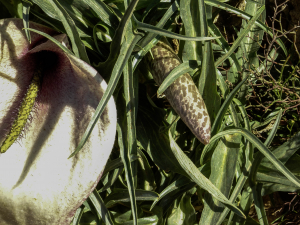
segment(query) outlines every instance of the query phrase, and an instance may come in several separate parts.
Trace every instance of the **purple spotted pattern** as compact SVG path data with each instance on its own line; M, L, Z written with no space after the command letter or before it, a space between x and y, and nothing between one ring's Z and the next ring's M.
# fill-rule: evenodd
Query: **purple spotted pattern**
M210 139L210 134L211 128L210 119L208 114L207 109L202 97L192 79L188 73L181 76L172 84L168 87L164 93L166 97L170 104L177 113L201 143L208 144ZM148 59L150 62L150 70L156 83L160 85L163 81L169 74L174 68L181 64L181 62L177 55L169 45L165 42L159 41L156 46L151 49L152 55L148 53Z

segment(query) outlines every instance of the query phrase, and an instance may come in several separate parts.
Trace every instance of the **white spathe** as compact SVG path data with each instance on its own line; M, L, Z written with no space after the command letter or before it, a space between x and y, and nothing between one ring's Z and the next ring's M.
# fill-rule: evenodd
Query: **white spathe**
M31 44L27 41L23 27L23 22L19 19L5 19L0 21L0 145L3 142L11 127L13 121L16 117L23 98L31 81L37 67L42 68L42 84L29 119L21 136L6 152L0 155L0 225L64 225L70 223L77 209L89 195L98 183L114 144L116 129L116 109L113 97L109 101L107 106L82 150L72 158L68 159L69 155L74 151L82 137L107 86L102 77L89 65L73 56L68 55L52 42L31 31ZM46 33L52 36L69 47L66 35L60 34L53 30L35 23L30 23L30 27Z

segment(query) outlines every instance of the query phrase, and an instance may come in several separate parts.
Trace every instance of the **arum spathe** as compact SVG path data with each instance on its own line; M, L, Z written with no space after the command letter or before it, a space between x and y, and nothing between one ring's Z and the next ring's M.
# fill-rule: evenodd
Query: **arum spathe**
M27 42L22 20L18 19L5 19L0 21L0 146L6 144L10 146L6 152L0 155L0 225L17 225L70 224L76 210L90 194L98 182L101 176L114 143L116 127L116 110L114 101L111 99L82 150L72 158L68 158L78 145L97 106L107 86L102 77L90 66L81 60L67 54L51 41L31 31L31 43ZM60 34L53 30L35 23L30 23L30 27L48 34L69 48L66 34ZM25 125L20 134L16 134L19 126L25 118ZM18 135L17 140L10 145L9 137ZM20 115L20 110L24 110L24 114ZM27 102L24 106L24 98Z

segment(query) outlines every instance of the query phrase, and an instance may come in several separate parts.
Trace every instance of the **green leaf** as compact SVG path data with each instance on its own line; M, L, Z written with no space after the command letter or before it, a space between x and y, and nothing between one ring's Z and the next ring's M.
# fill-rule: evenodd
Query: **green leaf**
M265 117L264 121L261 122L255 121L254 122L251 126L252 130L255 130L259 128L267 125L275 119L276 119L277 115L283 110L281 109L275 109L275 110L270 113L270 114Z
M152 203L150 210L162 199L166 197L171 193L176 191L182 187L192 185L190 184L196 185L195 183L185 176L183 176L181 175L178 179L169 185L160 193L158 198ZM206 177L208 177L210 173L210 166L207 164L205 164L205 165L197 169Z
M236 206L229 202L229 201L219 190L219 189L214 186L197 168L193 163L182 151L174 140L171 135L170 130L169 131L169 136L171 148L173 152L173 153L184 170L186 174L183 174L191 179L198 185L202 188L209 192L211 195L224 204L238 215L242 217L246 217L245 216Z
M233 51L232 54L229 55L229 59L231 66L228 76L228 80L232 83L237 83L235 82L239 80L239 74L237 73L242 71L242 70L238 60L235 53ZM215 40L219 45L225 53L228 53L230 49L230 47L226 40L215 24L213 23L212 19L209 19L208 22L208 26L210 34L214 36L220 36L220 38Z
M256 174L263 158L263 154L260 152L258 152L255 156L252 167L250 173L249 178L250 186L255 186L256 180ZM274 124L274 126L271 132L266 141L266 146L269 146L274 138L280 123L281 118L282 114L282 110L281 108L278 114L277 118ZM275 156L276 158L276 155Z
M254 64L256 68L259 65L257 57L257 52L260 48L261 46L260 45L262 41L264 33L264 31L256 25L254 25L248 33L247 37L245 37L243 41L246 49L245 55L248 59L249 61L249 65L250 65ZM248 1L246 4L245 10L244 12L254 17L256 17L258 10L261 10L263 6L264 8L265 2L265 0L259 0L255 1ZM266 10L264 10L258 19L264 24L265 22L266 14ZM244 21L243 20L242 25L243 29L242 30L246 29L246 22Z
M79 225L98 225L99 223L99 219L96 217L97 216L90 211L86 211L88 212L84 212L79 223Z
M107 163L102 175L101 179L105 177L107 174L109 172L117 168L121 167L125 166L124 165L121 158L117 158L117 159L111 161ZM136 155L130 155L130 160L131 162L136 160L140 158Z
M299 190L300 188L280 173L279 173L278 169L274 167L274 166L267 158L263 158L261 163L258 168L257 177L256 179L260 182L264 182L262 194L264 195L269 194L273 192L278 190L283 191L293 192ZM282 163L286 165L287 168L300 178L300 174L299 167L300 159L299 155L295 154L300 147L300 143L299 139L300 133L299 131L298 133L282 145L276 149L272 152Z
M138 105L137 98L138 100L137 91L137 87L134 86L138 83L134 80L137 79L137 76L133 76L132 65L131 60L129 60L123 71L124 77L124 83L123 81L124 89L124 94L126 107L126 111L123 113L126 113L127 123L127 133L126 131L127 136L125 140L125 143L127 143L128 155L129 157L129 154L137 155L136 131L136 113ZM133 162L132 165L132 173L135 174L134 181L134 185L136 188L137 182L137 162Z
M230 200L231 202L235 202L237 197L241 192L245 184L248 179L248 175L252 166L251 162L245 165L244 171L240 176L237 183L234 188L231 195ZM247 215L248 213L253 200L253 196L251 193L251 189L249 186L248 189L243 191L242 194L241 206L244 211ZM275 122L274 127L273 127L269 136L264 144L265 144L267 148L271 143L279 125L280 119L279 119ZM229 211L230 210L226 208L222 213L217 223L215 224L219 225L221 224L227 215ZM243 108L241 111L244 117L248 118L247 113L243 111L245 111L245 110L244 106L239 106L240 104L241 103L237 100L233 100L237 103L238 106ZM246 121L246 129L250 131L250 127L248 123L248 126ZM239 217L238 220L242 220Z
M132 0L129 5L116 31L113 39L110 46L110 52L109 56L105 62L100 62L98 66L97 66L99 70L101 70L104 77L107 77L111 75L114 77L114 74L118 74L117 77L119 79L120 74L122 72L125 65L130 56L132 51L137 43L141 37L137 35L136 37L132 31L132 27L131 18L137 4L139 0ZM126 37L126 40L123 44L124 37ZM129 52L129 47L131 48ZM135 36L135 39L132 38Z
M96 189L94 189L94 191L90 194L89 198L95 207L97 211L97 212L101 217L104 222L108 225L112 225L114 224L111 218L110 214L105 205L101 197L98 193Z
M100 20L93 28L93 34L94 42L96 46L98 51L101 52L99 49L97 40L96 38L104 42L111 42L113 38L114 34L114 30L101 21ZM96 27L99 26L99 28Z
M264 203L261 194L262 187L263 185L262 183L258 183L258 184L252 187L252 190L255 207L259 221L261 225L269 225L266 213L264 206Z
M241 138L241 134L230 134L232 135L227 135L222 139L219 142L212 156L211 163L211 174L209 179L224 195L224 196L228 197L231 190L233 181L235 174L237 162L238 155L240 148ZM205 201L204 208L201 215L200 224L215 225L219 219L220 216L225 207L218 201L214 199L206 193L204 197Z
M256 147L257 147L260 152L263 153L266 158L282 173L292 182L296 185L300 187L300 180L293 175L284 165L260 140L247 130L243 128L234 128L236 129L231 129L221 132L217 134L211 139L209 144L204 147L207 148L221 137L222 137L227 134L230 134L239 133L245 137L247 139Z
M178 0L174 0L176 1L170 5L170 6L162 17L156 25L156 27L161 28L165 27L164 26L168 28L167 24L170 22L172 23L172 21L170 21L171 18L178 9ZM142 48L143 48L156 37L158 39L157 35L154 33L149 33L139 42L139 46ZM151 49L150 47L149 49Z
M243 121L245 125L245 129L249 130L250 131L251 131L250 122L249 123L249 118L244 105L242 105L242 104L238 99L234 98L233 97L233 101L235 104L239 109L242 115L242 117L244 121ZM275 132L276 134L276 131Z
M132 168L131 163L129 159L130 149L129 150L128 146L124 146L124 141L122 131L120 126L118 122L117 126L118 138L118 142L120 149L120 153L122 160L124 164L125 172L127 183L128 188L127 193L130 197L131 207L133 212L133 216L134 224L137 224L137 211L136 198L136 194L134 180Z
M63 25L60 21L49 17L49 16L42 12L43 13L39 13L35 8L32 8L30 11L31 15L32 14L46 24L50 27L54 28L53 29L58 31L62 33L66 33L65 29ZM79 30L80 37L82 35L83 35Z
M137 176L138 177L137 182L137 188L140 189L151 191L155 190L157 186L156 184L154 175L151 167L146 157L143 152L143 151L138 148L138 153L139 157L140 157L138 161Z
M94 16L90 7L80 0L57 0L60 4L70 16L74 22L77 30L80 37L91 37L92 35L91 29L93 28L93 24ZM31 0L36 4L44 11L42 13L37 6L31 9L32 14L43 20L45 23L64 33L67 33L55 9L47 0L40 1L38 0Z
M300 131L293 136L293 137L283 144L277 148L273 151L272 152L276 157L277 158L284 164L290 159L290 157L296 153L296 151L300 149ZM261 166L272 168L274 168L274 165L266 158L265 157L262 161Z
M225 3L215 0L205 0L205 3L211 6L213 6L230 12L240 16L245 19L248 20L250 20L252 16L240 10ZM258 20L259 21L255 21L255 24L258 26L271 36L272 39L273 37L273 33L271 29ZM284 52L286 56L288 55L287 50L284 44L281 39L277 39L277 42Z
M239 207L243 210L244 213L248 215L253 202L253 196L251 188L248 186L246 186L242 192L241 195L239 203ZM246 225L247 223L246 224L247 219L238 217L234 215L233 222L234 225Z
M185 193L194 189L197 185L193 182L192 182L170 193L159 201L159 206L163 208L164 212L170 212L174 207L176 208L181 198Z
M186 225L191 225L196 223L196 217L195 210L191 203L191 193L190 195L187 191L180 199L180 201L177 207L174 207L172 211L170 216L167 219L167 224Z
M21 18L22 18L23 11L23 7L22 2L21 0L9 0L11 1L5 0L0 0L0 1L7 9L11 15L12 17Z
M261 14L265 9L265 8L263 5L251 19L247 24L243 30L238 36L238 37L234 42L232 46L230 48L228 52L217 60L215 64L216 68L218 66L226 60L240 45L241 41L243 41L244 38L248 33L253 26L253 25L257 20L260 16Z
M93 23L89 21L94 21L94 16L91 9L84 1L80 0L57 0L59 3L65 10L74 21L76 25L77 29L81 29L86 30L93 27ZM56 10L51 3L47 0L40 1L38 0L31 0L40 7L46 14L48 18L53 18L60 21L60 18Z
M112 3L116 5L114 6L117 6L119 10L123 12L125 9L124 4L124 0L108 0L104 1L108 4L108 3ZM137 5L136 8L136 10L139 10L145 8L149 5L149 0L140 0Z
M164 119L164 113L159 110L154 108L148 103L140 96L143 99L140 101L145 103L139 106L139 115L137 119L137 137L141 146L149 155L155 164L159 167L164 170L170 170L182 174L184 172L178 163L170 148L169 142L167 138L160 132L160 124L162 124Z
M136 21L137 26L135 27L138 29L140 29L149 32L154 33L157 35L163 36L167 37L181 40L194 41L202 41L213 40L219 37L190 37L174 33L154 26Z
M213 137L218 131L222 123L222 121L227 110L231 102L235 95L243 84L247 79L247 77L239 83L230 93L227 97L223 104L218 112L218 114L214 123L213 124L211 133Z
M142 215L140 215L144 217L137 219L139 225L163 225L163 210L159 207L155 207L152 211L149 217L148 215L146 216ZM134 221L130 220L131 216L131 210L128 210L124 213L115 213L114 217L117 225L131 225L134 223L132 222ZM149 205L142 205L140 209L146 212L149 212Z
M108 176L104 177L102 175L101 180L103 181L103 185L105 185L99 189L98 192L100 193L105 191L112 187L113 185L117 180L122 173L123 172L123 168L118 168L108 174ZM103 178L105 179L102 179Z
M56 40L56 39L49 35L43 32L30 28L23 28L30 31L32 31L41 35L47 38L51 41L53 42L58 46L66 53L72 56L73 55L74 55L71 51L60 42Z
M76 211L71 225L76 225L80 224L80 221L84 212L84 210L85 206L83 205L76 210Z
M182 75L186 73L190 72L197 68L201 65L201 62L199 61L194 60L191 60L187 61L174 68L164 80L157 91L157 95L159 96L162 95L165 90L177 79Z
M240 48L237 54L240 64L247 70L251 68L254 70L259 67L259 60L256 52L260 49L262 40L264 33L264 31L256 25L253 25L249 31L241 44L242 48ZM256 13L260 6L263 5L260 9L264 7L265 1L263 0L258 0L257 2L252 1L246 2L245 13L250 14L254 18L258 14ZM246 84L244 84L239 94L239 98L244 104L246 100L246 96L248 93L248 88ZM259 18L261 22L265 23L266 10L264 10ZM246 22L244 20L242 23L242 28L240 34L244 32L246 26ZM243 78L250 73L245 70L242 74L242 78ZM251 80L256 79L252 74Z
M31 7L32 3L26 1L24 2L23 3L23 22L24 28L29 28L29 19L30 5ZM25 29L25 33L28 41L29 41L30 44L31 42L31 38L29 30Z
M90 6L90 7L98 16L102 21L111 27L115 29L117 28L119 22L117 18L112 11L106 4L99 0L83 0L86 4Z
M202 49L203 55L202 57L203 59L201 67L201 74L199 80L198 89L204 100L207 109L209 114L211 123L213 123L216 118L217 112L219 111L221 102L220 101L220 97L217 91L217 87L216 83L217 79L216 76L216 72L214 62L214 55L211 42L207 41L208 42L203 43ZM200 18L201 36L208 36L207 17L209 20L212 16L212 6L205 7L204 0L198 0Z
M238 84L231 92L226 98L219 111L215 121L214 122L212 127L211 134L212 136L216 134L219 130L221 126L224 116L227 111L229 106L230 106L231 102L235 95L243 84L247 79L246 77L245 79ZM213 144L209 144L207 145L206 145L202 152L200 160L200 164L203 165L204 163L205 158L209 155L208 153L214 149L214 145ZM210 143L212 143L211 140Z
M118 203L124 202L128 202L132 201L130 199L129 193L127 189L114 189L112 193L108 196L106 197L104 202L105 202L106 207L109 208ZM137 189L135 190L136 200L139 201L151 201L155 200L158 196L159 195L155 192L142 190Z
M203 35L200 30L200 22L199 15L200 17L198 3L197 1L186 0L180 2L180 15L182 19L184 25L184 29L185 35L190 36L199 36ZM202 61L202 47L203 43L194 41L185 41L182 53L182 59L184 63L188 60L193 60Z
M60 4L57 0L47 0L56 11L57 14L60 20L63 24L65 28L67 34L71 41L73 51L77 57L88 63L89 63L89 60L85 50L85 48L79 36L77 29L73 20L69 15L67 12Z

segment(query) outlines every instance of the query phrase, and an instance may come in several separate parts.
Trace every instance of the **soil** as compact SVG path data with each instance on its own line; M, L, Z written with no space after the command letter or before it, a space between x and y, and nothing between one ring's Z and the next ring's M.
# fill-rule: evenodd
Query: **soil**
M269 224L276 225L290 225L294 224L295 225L299 225L300 223L300 198L299 194L295 193L274 192L271 196L265 196L263 197L264 205ZM257 215L255 209L254 204L253 204L250 211L249 215L254 219L258 221Z

